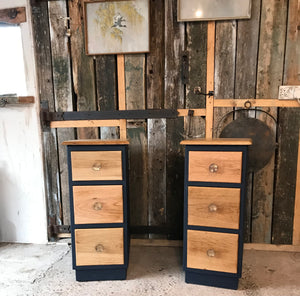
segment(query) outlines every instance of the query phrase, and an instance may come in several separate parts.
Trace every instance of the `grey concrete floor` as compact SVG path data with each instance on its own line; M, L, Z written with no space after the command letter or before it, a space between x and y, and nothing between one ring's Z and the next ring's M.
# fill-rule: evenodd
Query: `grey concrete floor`
M51 295L87 295L91 296L95 295L142 296L147 295L156 296L165 295L180 296L187 295L192 296L196 295L215 296L221 295L228 296L234 295L257 296L300 296L300 253L273 252L246 250L244 254L243 275L239 283L239 290L236 291L184 283L184 274L181 267L182 249L174 247L131 247L130 262L126 281L82 282L75 282L75 274L71 266L71 255L70 246L64 242L59 244L39 245L5 244L0 244L0 296Z

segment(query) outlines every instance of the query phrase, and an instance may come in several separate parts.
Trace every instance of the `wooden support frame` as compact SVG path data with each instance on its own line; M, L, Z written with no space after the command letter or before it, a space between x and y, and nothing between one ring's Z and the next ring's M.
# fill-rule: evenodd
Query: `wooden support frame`
M295 245L300 246L300 132L299 130L299 135L298 154L297 172L296 183L296 187L295 202L294 215L293 234L293 245Z
M207 34L208 32L207 39L207 81L206 83L207 93L214 90L214 72L215 56L214 58L215 50L215 21L210 21L208 23ZM206 139L212 139L213 133L213 128L214 106L214 97L212 96L207 96L206 99Z
M18 8L13 8L0 10L0 22L10 24L18 24L23 23L27 21L26 16L26 8L24 7L16 7Z
M119 110L126 110L126 97L125 76L125 56L123 55L117 55L117 66L118 86L118 94ZM127 121L122 119L121 121L120 119L120 139L124 140L127 139Z

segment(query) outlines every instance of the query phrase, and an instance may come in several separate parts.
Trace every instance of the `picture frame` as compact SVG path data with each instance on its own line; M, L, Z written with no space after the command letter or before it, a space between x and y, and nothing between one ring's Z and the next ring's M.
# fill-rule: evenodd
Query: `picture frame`
M240 19L247 19L251 18L251 0L191 0L187 1L181 0L177 0L178 17L178 21L202 21L217 20Z
M150 51L149 5L150 4L149 0L84 0L84 17L85 39L85 50L87 55L127 54L140 53L146 53Z

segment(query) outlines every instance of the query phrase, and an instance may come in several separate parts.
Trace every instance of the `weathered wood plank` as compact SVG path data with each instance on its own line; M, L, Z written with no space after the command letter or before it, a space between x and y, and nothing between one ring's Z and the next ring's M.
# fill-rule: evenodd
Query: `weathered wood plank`
M278 89L282 82L286 26L287 4L286 0L277 1L275 0L262 0L260 29L259 48L257 75L257 86L256 97L261 99L266 98L277 98L278 94ZM257 243L271 243L271 237L272 215L274 189L274 156L265 168L254 174L253 189L252 222L252 242ZM272 130L276 131L276 127L274 121L261 112L257 112L256 117L268 124ZM277 116L277 108L266 108L265 111L267 111L276 118Z
M148 119L148 167L149 171L148 178L148 213L150 226L160 226L165 225L166 221L166 119ZM152 0L150 7L150 29L151 33L150 40L150 52L147 56L146 63L146 71L147 75L146 79L147 91L146 89L147 99L147 108L164 108L164 66L165 54L164 45L165 41L164 34L165 19L164 10L165 8L164 1L156 0Z
M26 11L25 7L16 7L18 8L4 9L0 10L0 22L3 23L14 24L18 24L26 22Z
M68 43L68 38L65 33L66 33L64 25L64 17L67 17L67 9L65 1L48 2L50 30L51 45L52 59L52 66L54 90L55 111L60 112L69 111L73 111L72 88L71 71L71 67ZM59 129L57 132L59 161L60 179L61 202L62 201L63 224L68 225L70 224L70 205L69 201L68 178L67 155L66 148L59 144L65 141L75 138L75 133L73 129Z
M96 110L95 87L94 62L92 57L86 55L85 51L84 38L83 9L81 0L69 0L68 3L70 20L71 36L70 40L71 42L71 51L73 75L73 86L75 94L75 99L77 107L76 111L87 111ZM83 128L77 130L77 135L79 139L98 138L98 128Z
M216 23L216 33L215 56L215 92L214 99L223 99L231 97L234 98L235 70L236 42L236 21L221 21ZM223 118L228 112L232 111L232 108L215 108L214 113L214 134L216 138L224 127L228 123L232 120L232 115L227 117L224 121L220 122Z
M175 232L167 237L174 239L182 239L182 223L177 223L183 220L183 191L184 169L184 160L183 147L179 144L183 137L184 129L184 119L177 118L167 120L166 133L166 183L166 214L168 227L173 228ZM177 22L177 11L176 0L165 0L165 73L168 73L165 78L165 99L164 106L168 109L173 109L184 108L184 86L181 79L182 55L184 51L185 31L184 23Z
M278 158L276 182L274 201L273 243L290 244L293 240L292 235L296 187L297 165L297 157L298 137L300 125L300 108L295 109L291 108L287 109L283 108L279 110L278 119L279 132L278 149ZM300 67L299 54L299 28L300 2L296 0L291 0L289 3L286 46L284 72L284 85L300 85L300 80L299 71Z
M205 96L199 95L194 94L194 88L200 86L202 92L206 92L206 84L207 50L207 22L192 22L186 24L186 51L188 55L188 62L189 66L188 72L189 80L186 86L186 97L185 108L201 108L205 107ZM191 119L191 125L189 128L189 120L187 117L185 120L185 130L186 134L190 133L189 137L205 137L205 122L202 118L196 117Z
M42 101L46 101L48 103L50 111L55 111L52 74L51 51L49 22L48 15L48 7L46 2L35 3L35 2L31 4L32 10L33 41L35 39L35 46L39 95ZM59 174L57 144L57 137L55 129L43 133L44 161L44 167L45 177L48 218L48 238L52 241L53 235L51 232L51 225L58 225L62 223L61 206L61 199L57 177Z
M148 178L148 190L149 212L149 226L161 226L165 225L166 221L166 119L148 119L148 167L149 171Z
M129 176L130 200L130 222L131 226L148 226L148 162L147 149L147 126L145 121L129 121L127 125L128 137L130 142L129 151L130 172ZM145 54L139 54L137 55L129 55L125 56L125 75L126 97L126 102L127 110L132 110L145 109Z
M252 8L251 19L247 20L239 20L237 23L237 35L235 77L235 91L234 95L235 99L255 98L256 92L257 59L258 55L259 25L260 18L261 0L252 0ZM251 236L252 218L251 214L252 210L252 193L253 173L248 173L247 178L247 185L245 197L244 226L244 243L251 243ZM244 115L243 113L239 114L238 113L234 116L236 117ZM252 114L248 114L248 116L252 116Z
M128 130L128 136L130 140L130 147L129 151L130 157L130 169L132 173L130 176L130 189L131 187L130 201L131 225L134 226L139 225L143 226L148 225L148 194L147 187L148 177L147 142L147 128L145 122L139 121L130 121L127 126ZM145 55L141 54L140 55L130 56L125 56L125 72L126 94L126 104L128 110L135 109L145 109Z
M158 0L152 0L150 7L150 33L151 31L150 40L150 52L147 56L146 64L147 66L147 109L155 109L163 108L164 98L164 1Z
M98 109L104 111L113 110L117 110L117 90L116 57L113 55L108 55L104 56L96 56L96 90ZM118 132L116 127L101 127L101 139L114 139L118 138Z

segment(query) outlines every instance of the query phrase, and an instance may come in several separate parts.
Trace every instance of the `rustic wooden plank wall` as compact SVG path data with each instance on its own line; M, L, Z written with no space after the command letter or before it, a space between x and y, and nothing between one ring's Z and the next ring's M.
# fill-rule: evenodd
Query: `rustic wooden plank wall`
M232 98L278 98L278 85L287 84L299 85L299 60L297 54L299 5L297 0L252 0L252 18L248 20L217 21L215 40L215 99ZM115 55L93 57L85 54L82 0L32 3L41 100L49 101L50 110L113 110L118 107L117 78L117 59ZM207 46L207 22L177 22L177 0L152 0L150 4L150 54L125 55L126 109L179 108L205 108L205 96L194 93L194 87L201 87L202 92L210 91L206 86ZM205 137L205 121L200 117L191 118L139 120L127 122L128 137L131 143L129 149L130 177L130 225L135 227L148 226L159 227L164 235L171 239L182 237L183 187L183 149L178 142L186 136ZM277 126L259 112L255 115L272 126L277 135L279 146L271 162L260 172L248 175L248 187L246 205L245 242L292 243L293 215L299 121L299 110L266 108L278 121ZM49 224L69 224L69 208L67 195L65 150L59 145L64 138L115 138L119 136L118 128L86 128L75 130L53 130L44 133L48 191ZM218 123L232 108L221 108L215 111L214 126ZM62 19L70 16L71 36L67 41ZM231 115L228 120L233 120L238 117ZM221 131L214 130L215 137Z

